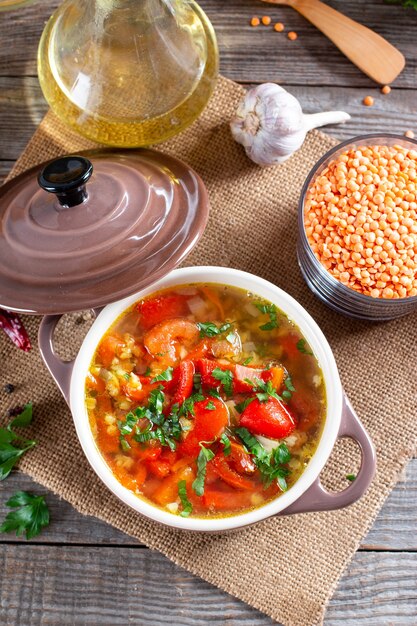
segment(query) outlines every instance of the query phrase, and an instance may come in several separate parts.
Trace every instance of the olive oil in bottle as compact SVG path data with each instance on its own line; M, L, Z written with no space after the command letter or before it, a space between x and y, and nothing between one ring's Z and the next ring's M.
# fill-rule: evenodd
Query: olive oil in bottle
M179 132L195 120L207 104L214 87L218 70L218 52L214 31L206 15L193 0L65 0L48 21L40 42L38 54L38 71L41 87L48 103L57 115L81 134L96 142L121 147L134 147L160 142Z

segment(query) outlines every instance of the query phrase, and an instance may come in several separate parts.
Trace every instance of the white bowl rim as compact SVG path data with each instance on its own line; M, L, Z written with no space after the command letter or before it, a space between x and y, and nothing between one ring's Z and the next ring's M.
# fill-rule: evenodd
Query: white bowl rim
M155 521L176 528L196 531L217 532L244 527L278 514L300 498L318 477L330 455L337 437L342 415L343 391L333 353L321 329L307 311L291 296L275 285L250 273L226 267L196 266L173 270L166 276L139 292L105 307L94 322L86 336L75 360L71 378L69 402L79 440L89 463L102 481L120 500L138 512ZM315 354L323 374L326 390L326 419L319 444L309 464L295 484L286 492L271 502L245 513L218 518L203 518L183 517L168 512L139 497L122 485L115 477L99 452L92 433L85 404L85 378L95 350L102 336L120 315L140 298L166 288L192 283L214 283L240 287L272 302L298 326Z

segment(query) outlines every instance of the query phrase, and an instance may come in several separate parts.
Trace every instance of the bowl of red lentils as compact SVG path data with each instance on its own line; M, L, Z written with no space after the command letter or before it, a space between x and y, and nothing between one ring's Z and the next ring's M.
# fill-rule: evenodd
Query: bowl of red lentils
M361 136L339 144L322 157L307 177L301 195L299 207L299 236L297 250L300 269L310 289L326 304L340 313L356 318L377 321L389 320L408 314L417 309L417 141L400 136L387 134Z

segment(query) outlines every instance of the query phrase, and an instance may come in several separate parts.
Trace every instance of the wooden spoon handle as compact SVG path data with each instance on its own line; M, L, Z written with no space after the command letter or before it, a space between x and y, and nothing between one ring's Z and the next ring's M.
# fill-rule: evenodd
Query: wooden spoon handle
M371 78L381 84L390 84L405 67L405 60L401 52L382 37L373 31L349 18L318 0L286 0L285 4L289 4L313 24L322 32L358 67ZM263 0L265 1L280 4L280 0Z

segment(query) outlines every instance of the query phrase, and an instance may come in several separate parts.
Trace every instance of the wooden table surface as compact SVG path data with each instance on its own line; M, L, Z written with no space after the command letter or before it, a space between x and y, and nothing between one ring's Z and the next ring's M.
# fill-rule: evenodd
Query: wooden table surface
M18 540L13 535L2 535L0 543L0 624L25 626L80 624L161 624L202 626L206 624L265 626L273 623L269 618L174 565L159 553L150 551L126 535L95 519L80 515L68 504L21 474L15 472L0 488L0 518L5 514L4 502L14 491L22 489L45 495L51 511L52 522L43 534L30 542ZM343 138L374 131L402 133L410 128L417 132L417 56L416 52L417 12L373 0L333 0L328 3L374 29L401 49L407 60L406 69L396 81L390 95L384 97L370 80L346 60L332 44L290 8L266 6L255 0L200 0L216 30L220 47L222 74L243 84L277 81L298 97L307 112L329 109L345 109L353 116L347 125L326 129L335 136ZM417 624L417 460L413 460L383 507L376 521L340 582L327 610L325 624L351 626ZM57 0L39 0L31 6L0 15L0 181L6 176L47 109L36 78L36 48L45 21L57 4ZM295 43L267 28L249 28L249 18L255 15L269 15L300 35ZM372 95L376 101L373 107L362 106L364 95Z

